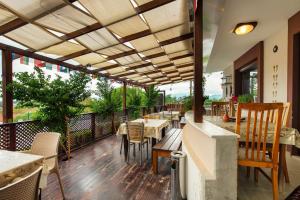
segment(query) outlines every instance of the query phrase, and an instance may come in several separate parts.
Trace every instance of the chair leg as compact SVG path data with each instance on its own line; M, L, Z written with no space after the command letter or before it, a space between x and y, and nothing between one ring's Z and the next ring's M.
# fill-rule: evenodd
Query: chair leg
M134 159L136 157L135 146L135 144L133 144L133 153Z
M272 178L273 194L273 200L278 200L279 198L278 183L278 167L276 167L272 169Z
M258 182L258 178L259 172L258 168L255 167L254 170L254 179L257 184Z
M247 167L247 178L251 177L250 176L250 167Z
M286 156L286 149L283 150L285 151L281 153L283 154L282 156L283 160L281 161L283 162L282 164L283 166L282 165L283 171L283 172L285 179L286 183L290 183L290 181L287 167Z
M130 142L128 142L128 146L127 159L127 163L129 163L130 157L130 149L131 145L130 147Z
M148 150L149 152L148 146L149 148L148 143L146 143L146 150L147 160L149 159Z
M139 144L140 150L140 166L142 166L142 160L143 148L141 148L141 144Z
M64 200L65 198L64 191L62 183L60 176L59 170L57 167L54 171L58 178L59 183L61 191L63 198Z
M124 141L124 138L122 137L120 150L120 154L122 154L122 150Z

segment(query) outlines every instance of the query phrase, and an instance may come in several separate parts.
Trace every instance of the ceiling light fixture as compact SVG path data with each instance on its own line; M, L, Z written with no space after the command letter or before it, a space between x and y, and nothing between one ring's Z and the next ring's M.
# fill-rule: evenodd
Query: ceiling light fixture
M255 21L251 22L238 23L235 27L232 32L237 35L244 35L253 31L257 25L257 22Z

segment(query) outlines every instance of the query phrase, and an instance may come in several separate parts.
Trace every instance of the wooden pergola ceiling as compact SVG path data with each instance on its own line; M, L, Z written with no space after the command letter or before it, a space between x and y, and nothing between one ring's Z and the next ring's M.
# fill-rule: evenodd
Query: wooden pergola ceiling
M60 56L54 62L76 70L82 70L89 73L143 86L154 84L166 84L186 80L193 75L193 51L192 47L193 39L192 24L187 0L101 0L53 0L49 1L45 0L20 1L16 0L0 0L0 9L2 13L0 21L0 34L26 47L27 55L37 56L39 52ZM69 63L76 61L79 65ZM2 44L0 47L7 47Z

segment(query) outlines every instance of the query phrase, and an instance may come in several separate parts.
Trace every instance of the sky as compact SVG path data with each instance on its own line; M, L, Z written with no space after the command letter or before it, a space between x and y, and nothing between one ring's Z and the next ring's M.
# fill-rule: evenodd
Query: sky
M223 75L222 74L221 72L214 72L216 73L205 74L206 80L205 91L205 95L211 96L214 95L222 95L221 79ZM190 81L186 81L184 82L159 86L157 87L161 90L165 90L166 91L166 95L176 96L177 97L188 96L190 92Z

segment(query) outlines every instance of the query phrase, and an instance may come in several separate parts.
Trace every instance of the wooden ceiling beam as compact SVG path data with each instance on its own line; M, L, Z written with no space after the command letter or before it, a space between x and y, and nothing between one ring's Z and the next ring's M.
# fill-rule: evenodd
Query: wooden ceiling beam
M135 8L135 9L138 14L142 14L143 13L159 7L165 5L174 1L176 0L154 0L152 1L151 1Z
M184 71L180 72L180 76L183 75L183 76L188 73L194 72L194 70L186 70L188 71Z
M122 43L128 42L133 40L141 38L152 34L151 32L152 31L148 29L140 32L139 32L123 37L119 39L121 42Z
M158 53L147 56L142 59L147 60L158 57L164 56L167 54L164 52L160 52L162 53Z
M125 70L128 70L126 71L133 70L145 67L152 66L153 66L152 63L146 63L141 65L130 67L129 67Z
M18 18L16 19L15 19L1 26L0 27L0 35L3 35L7 33L23 26L27 24L27 22L22 20L23 19Z
M99 23L95 23L89 26L87 26L83 28L70 33L66 34L61 37L59 37L63 40L68 40L76 38L83 35L97 30L103 28L103 25Z
M100 68L93 70L93 72L100 72L101 71L113 69L120 66L119 64L116 64L112 65Z
M60 60L58 61L63 61L78 57L85 54L91 53L92 51L88 49L86 49L76 52L73 53L56 59Z
M184 64L176 66L177 68L178 69L186 67L189 67L194 65L194 63L187 63L185 64Z
M124 53L121 53L110 56L107 57L107 60L113 60L121 57L128 56L134 54L138 53L137 52L137 51L133 49L133 50L122 52Z
M186 40L192 38L193 38L194 34L193 36L193 32L186 34L173 38L166 40L160 42L160 45L163 46L167 45L181 41Z
M161 66L157 66L158 69L167 68L167 67L176 66L172 63L168 64L162 65Z
M169 59L173 61L176 60L188 57L193 56L193 53L189 53L182 55L171 58Z

